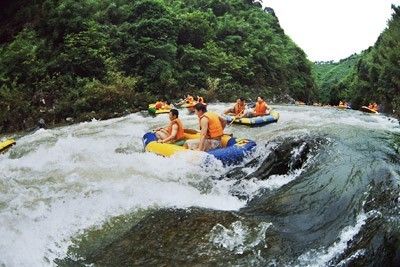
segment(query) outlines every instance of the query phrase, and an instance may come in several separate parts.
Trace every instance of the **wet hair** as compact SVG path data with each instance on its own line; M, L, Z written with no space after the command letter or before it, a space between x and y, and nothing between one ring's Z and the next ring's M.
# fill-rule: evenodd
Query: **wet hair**
M197 103L194 107L197 111L207 112L207 108L206 105L205 105L201 103Z
M245 101L245 98L244 97L240 97L239 100L243 102Z
M264 100L264 97L262 96L258 96L263 100Z
M170 105L171 103L168 99L166 102L167 105Z
M171 108L170 113L176 117L177 119L179 115L179 113L177 109L176 109L172 109Z

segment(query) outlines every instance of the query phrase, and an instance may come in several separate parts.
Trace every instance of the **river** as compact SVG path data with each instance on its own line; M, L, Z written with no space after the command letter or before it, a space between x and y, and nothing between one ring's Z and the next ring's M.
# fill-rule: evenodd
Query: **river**
M272 105L280 114L279 122L256 128L237 125L229 125L225 131L257 141L257 150L239 166L224 166L217 160L201 165L198 158L185 153L169 158L143 152L142 137L148 130L167 124L167 115L151 117L141 112L110 120L86 122L69 126L39 131L17 137L17 144L0 157L0 266L82 266L163 265L308 266L336 266L395 265L399 263L400 217L399 213L400 149L400 129L398 121L382 115L371 115L359 111L307 106ZM271 153L277 153L279 159L286 162L286 171L265 175L265 167L270 160ZM180 117L188 128L197 128L197 117L182 110ZM209 109L221 113L229 104L209 104ZM291 148L289 159L279 158L285 144ZM292 166L297 153L303 153L303 158L299 164Z

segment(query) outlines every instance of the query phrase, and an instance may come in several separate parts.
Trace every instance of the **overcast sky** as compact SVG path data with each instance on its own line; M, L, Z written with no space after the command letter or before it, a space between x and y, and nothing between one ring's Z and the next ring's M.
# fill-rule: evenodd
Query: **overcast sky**
M386 27L392 13L391 4L400 5L400 0L263 0L263 6L268 6L273 8L286 34L290 36L293 41L305 51L310 61L318 61L339 60L347 57L354 53L358 53L374 44L378 36Z

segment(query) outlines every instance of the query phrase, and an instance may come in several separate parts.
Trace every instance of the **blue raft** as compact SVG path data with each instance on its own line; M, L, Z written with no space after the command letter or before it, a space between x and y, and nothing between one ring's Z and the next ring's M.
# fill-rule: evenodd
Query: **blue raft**
M219 160L225 165L239 164L256 146L256 144L253 140L235 138L228 135L223 135L221 142L223 147L207 151L208 154L212 155ZM186 153L192 151L180 145L176 144L161 143L157 143L157 139L155 133L151 132L147 132L143 137L143 143L145 150L151 152L164 156L170 156L178 152L184 152ZM192 134L194 133L189 134L185 133L185 139L192 139L201 138L199 133Z
M271 110L269 115L255 117L247 118L237 118L234 116L226 115L224 116L227 121L228 124L232 122L236 124L241 124L249 126L256 127L262 126L267 124L277 122L280 116L278 112L274 110Z

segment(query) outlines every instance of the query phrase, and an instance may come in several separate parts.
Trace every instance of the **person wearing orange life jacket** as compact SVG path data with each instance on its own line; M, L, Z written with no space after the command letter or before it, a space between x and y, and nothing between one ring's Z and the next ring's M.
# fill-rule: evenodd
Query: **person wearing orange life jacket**
M248 117L246 118L261 116L268 115L269 113L269 108L267 104L262 96L260 96L257 98L257 102L253 110L254 111L248 112L242 117Z
M160 109L165 105L164 101L160 100L162 101L158 101L155 103L155 107L156 109Z
M224 114L229 115L233 115L236 117L242 117L244 113L246 106L245 100L242 96L241 98L238 98L234 106L233 107L228 109L224 111Z
M190 149L196 149L202 151L206 151L217 148L221 146L221 137L224 135L223 130L226 125L226 120L220 116L216 113L212 112L207 112L207 107L201 103L197 103L194 107L195 108L195 112L199 119L199 124L201 132L201 139L195 139L187 140L185 146Z
M194 100L193 96L192 96L188 94L187 98L186 99L186 103L190 104L194 102Z
M158 128L155 133L159 143L171 143L183 139L184 135L184 128L183 124L179 118L179 114L178 110L174 109L171 109L169 113L169 118L170 122L169 123L166 127L162 128Z
M375 102L373 103L372 104L372 108L373 110L378 111L379 109L379 107L377 103Z

